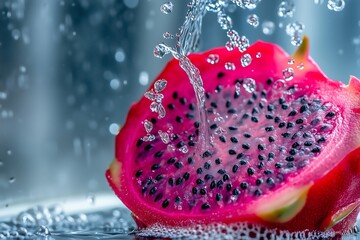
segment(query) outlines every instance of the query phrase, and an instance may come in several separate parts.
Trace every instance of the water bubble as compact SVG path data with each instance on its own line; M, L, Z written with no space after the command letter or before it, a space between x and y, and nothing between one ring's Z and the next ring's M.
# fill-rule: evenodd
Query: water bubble
M305 28L305 25L298 21L295 22L287 24L286 28L286 32L289 36L293 36L299 33L302 33Z
M211 64L215 64L219 62L219 55L215 54L210 54L207 59L207 62Z
M20 224L18 225L26 227L29 226L34 226L36 222L35 218L30 214L26 212L22 212L20 213L16 216L16 220L17 224Z
M225 45L226 49L229 51L233 51L235 49L236 45L231 41L227 41Z
M273 84L273 88L274 90L278 90L280 91L285 89L287 85L285 81L283 79L280 79L276 80Z
M13 29L12 32L12 37L15 39L13 40L18 40L21 36L21 32L17 29Z
M47 227L42 225L43 226L39 226L34 232L35 235L38 236L47 237L45 236L50 236L51 234L48 228Z
M237 45L240 52L244 52L250 45L249 41L246 36L241 36L239 40L237 41L238 45Z
M115 123L111 123L109 127L109 132L113 135L117 135L119 133L120 129L120 128L119 124Z
M161 80L157 80L154 85L154 88L155 92L158 92L156 93L160 92L165 89L166 85L167 85L167 81L164 79L159 79Z
M159 120L161 118L164 118L166 114L166 111L162 104L159 103L158 112L159 115L158 116Z
M232 71L236 69L235 64L231 62L226 62L225 65L225 69L227 70L231 70Z
M256 57L257 58L261 58L261 52L257 52Z
M172 144L168 144L167 146L167 150L171 152L176 150L175 146Z
M258 28L259 22L259 18L256 14L252 14L248 16L247 19L247 23L256 28L257 26Z
M163 34L163 38L166 39L173 39L174 37L174 35L169 32L164 32Z
M241 64L244 68L245 67L249 66L252 60L252 56L251 58L250 54L244 54L241 58Z
M211 12L215 12L216 13L222 10L225 6L225 1L219 0L221 1L217 0L209 0L207 4L206 5L206 10Z
M292 80L294 76L294 69L292 68L287 68L282 71L283 76L286 81Z
M225 30L232 28L232 19L227 15L221 12L220 11L217 15L218 19L219 20L217 20L220 25L221 28Z
M319 5L323 4L324 0L314 0L314 3L318 5Z
M115 59L116 61L121 63L122 61L123 63L126 57L124 50L121 48L120 48L118 49L117 50L115 54Z
M25 73L26 71L27 70L25 66L20 66L19 68L20 72Z
M162 140L164 144L168 144L170 142L170 138L168 133L167 132L163 132L160 130L159 129L158 133L160 137L161 141Z
M163 58L163 56L169 53L170 53L170 49L169 48L166 44L162 43L161 43L156 46L155 47L153 51L153 55L158 58Z
M275 29L275 24L271 21L264 21L262 24L262 32L266 35L272 35L274 33Z
M146 86L149 82L149 76L147 72L145 71L141 71L139 75L139 83L144 86Z
M289 59L288 60L288 65L293 65L295 62L295 60L291 58Z
M293 14L295 10L295 7L293 3L292 2L282 1L280 5L279 4L278 12L278 16L281 17L293 17Z
M254 92L256 88L256 83L254 79L250 78L245 78L243 82L243 86L246 91L250 93Z
M5 92L0 91L0 99L3 100L7 99L7 93Z
M188 148L187 145L182 146L180 149L179 147L179 151L183 153L187 153L188 152Z
M146 92L145 92L144 96L148 99L152 101L154 101L158 98L157 97L158 94L151 90L150 90Z
M17 228L19 229L17 230L19 234L19 235L23 237L23 236L27 236L28 234L28 232L26 228L22 227L19 227L21 228Z
M145 120L143 124L145 129L147 133L150 133L153 128L153 124L149 121L147 120Z
M172 2L168 2L164 3L164 4L160 6L160 11L165 14L170 14L173 10L173 6L174 6Z
M300 35L296 34L292 36L291 39L291 44L294 46L300 46L302 42L302 37Z
M298 69L303 70L304 68L304 63L301 63L298 65L297 66Z
M327 6L329 10L338 11L342 11L344 9L345 5L345 1L343 0L328 0Z
M10 177L9 179L9 183L14 183L16 180L16 178L14 177Z

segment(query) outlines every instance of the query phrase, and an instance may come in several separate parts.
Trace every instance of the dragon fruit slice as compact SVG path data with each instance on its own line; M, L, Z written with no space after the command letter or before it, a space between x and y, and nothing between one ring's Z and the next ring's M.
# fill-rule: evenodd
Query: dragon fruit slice
M184 227L199 224L221 223L226 224L245 222L271 228L283 229L291 231L333 229L341 234L353 227L360 207L360 81L352 76L348 85L327 78L308 55L308 39L304 38L303 43L292 57L288 55L276 45L259 41L242 53L221 48L211 50L202 54L193 54L188 57L199 68L204 84L206 96L206 109L213 146L199 153L199 130L202 123L198 120L195 95L184 71L180 68L177 60L171 60L149 89L150 93L161 94L161 103L166 113L165 117L159 119L159 113L150 111L149 97L144 97L130 109L126 122L117 137L115 159L105 174L115 193L132 212L138 225L143 227L155 224Z

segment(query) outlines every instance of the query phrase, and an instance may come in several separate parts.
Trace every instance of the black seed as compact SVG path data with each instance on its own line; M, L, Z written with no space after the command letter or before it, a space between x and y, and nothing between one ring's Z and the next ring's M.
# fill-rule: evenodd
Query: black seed
M142 188L142 193L145 193L146 192L148 188L145 186L143 187Z
M257 93L255 92L252 93L252 97L255 101L257 98Z
M311 133L310 132L306 132L303 134L303 138L307 138L311 136Z
M226 142L226 138L223 136L219 136L219 140L224 143Z
M218 94L222 89L222 86L221 85L217 85L215 89L215 90Z
M254 191L254 195L257 197L261 195L262 194L261 190L258 189Z
M188 144L190 146L195 146L197 144L195 142L191 141L189 141Z
M317 125L320 121L321 120L317 118L311 121L311 125Z
M204 168L208 170L208 168L209 170L211 166L210 163L206 162L204 164Z
M270 143L274 142L275 140L276 139L272 136L268 136L270 137L268 139Z
M196 182L198 185L203 185L204 183L205 182L201 179L197 179Z
M216 180L213 180L210 185L210 189L214 189L216 186Z
M305 141L304 144L304 146L312 146L313 143L310 141Z
M292 149L288 152L292 155L293 155L297 154L297 150L296 149Z
M244 190L248 188L248 183L247 182L243 182L240 184L240 188Z
M233 114L236 113L236 110L234 109L230 109L226 112L229 114Z
M216 201L221 201L222 197L221 193L217 193L216 196Z
M187 180L189 179L190 175L189 171L188 173L187 171L183 176L184 179Z
M280 134L285 138L290 136L291 134L289 132L285 132L285 133Z
M177 140L179 137L179 135L178 134L174 134L173 140Z
M227 152L231 155L236 155L236 151L232 149L231 149Z
M188 137L189 142L190 141L193 141L195 139L195 135L194 134L190 134Z
M141 140L140 138L137 142L136 146L138 147L141 146L141 145L143 142L142 138Z
M260 170L264 167L264 163L263 162L260 162L260 164L259 162L257 166L259 170L260 168Z
M269 126L265 127L265 130L266 132L270 132L274 130L274 127L272 126Z
M288 105L286 104L282 104L281 107L284 111L285 110L288 108Z
M238 171L239 167L239 166L235 164L232 169L232 172L235 173Z
M208 92L207 93L206 91L205 96L208 100L211 96L212 95Z
M258 118L254 116L252 118L251 116L251 121L255 122L256 124L258 122Z
M234 131L238 130L238 128L234 126L229 126L228 129L232 131Z
M221 78L225 76L225 73L224 72L220 72L217 74L217 78Z
M296 142L292 144L292 148L296 148L300 146L300 143L298 142Z
M135 175L137 178L140 177L143 172L142 170L138 170Z
M230 184L229 182L226 186L226 190L229 192L231 190L232 186L231 182Z
M191 157L189 157L188 160L188 164L193 164L194 163L194 159Z
M249 176L251 176L255 173L255 169L251 167L247 169L247 172Z
M149 194L152 195L156 193L157 189L158 188L154 187L150 189Z
M210 174L206 174L204 177L205 180L209 180L213 178L214 177Z
M180 203L181 199L178 195L175 199L175 203L178 203L176 204Z
M183 177L182 179L181 177L177 179L175 183L176 185L180 185L183 181Z
M229 108L231 105L231 101L227 100L225 104L226 108Z
M325 117L330 118L334 117L335 115L335 113L331 111L332 112L328 112Z
M292 156L289 156L285 158L286 161L291 162L295 160L296 159Z
M281 122L278 126L280 128L287 126L286 125L286 123L285 122Z
M301 124L305 121L304 120L300 118L301 119L297 119L296 122L296 124Z
M269 85L272 83L272 79L267 79L266 83Z
M170 103L170 104L167 105L168 109L172 110L175 109L175 105Z
M172 93L174 94L172 95L173 99L177 99L178 97L178 93L176 91Z
M272 152L271 152L268 154L269 160L274 158L275 154Z
M200 192L201 195L206 195L207 193L208 192L204 189L201 189Z
M285 99L282 97L280 97L279 100L279 104L281 104L285 103Z
M213 102L210 103L211 107L216 108L218 107L217 103Z
M174 179L172 178L171 177L168 181L168 182L172 187L174 183Z
M154 164L153 166L152 164L151 170L156 170L160 168L160 165L158 164Z
M253 99L249 99L247 103L247 105L251 105L255 102L254 101Z
M220 174L225 174L227 172L223 169L220 169L216 172Z
M311 150L311 152L316 153L320 152L321 148L318 146L314 148Z
M195 107L193 103L190 103L189 106L189 110L195 110Z
M198 168L197 170L197 174L202 174L203 170L202 168Z
M232 137L230 138L231 142L236 143L238 143L238 139L236 137Z
M256 183L257 186L261 185L263 181L262 179L257 179L255 183Z
M242 119L247 119L249 116L249 114L245 113L244 115L243 113Z
M221 161L218 157L216 160L215 158L215 162L218 166L221 162Z
M270 104L267 106L268 111L270 111L270 112L274 110L275 109L274 105Z
M162 208L164 208L168 207L169 203L169 199L165 199L167 200L164 200L162 204Z
M232 193L235 197L236 196L240 194L240 191L238 189L234 189Z
M204 158L210 157L212 155L209 151L205 151L202 156Z
M199 122L194 122L194 124L195 128L199 128L200 125Z
M228 174L224 174L223 176L223 180L224 182L230 179L230 176Z
M161 151L159 151L154 154L154 155L156 158L160 158L163 154L163 152Z
M239 153L236 158L239 159L243 157L245 155L243 153Z
M319 143L321 143L326 141L326 138L324 137L322 137L316 141Z
M192 193L195 194L197 194L198 190L196 187L193 187L192 189Z
M267 114L264 116L268 119L273 119L273 115L269 114Z
M279 169L280 167L281 169L282 165L281 163L277 163L276 162L275 167Z
M180 116L176 116L176 122L181 123L182 123L182 118Z
M293 110L291 111L290 112L288 115L290 118L290 116L294 116L298 113L297 112L296 110Z
M200 207L204 210L209 209L210 208L210 204L209 203L205 203Z
M273 172L272 171L267 169L267 170L264 171L264 174L267 175L271 175Z
M216 185L217 185L218 188L222 188L223 182L222 180L219 180Z
M274 118L275 123L277 123L281 121L281 118L277 116Z
M182 97L182 98L179 99L180 103L183 105L185 105L187 103L186 99Z
M214 113L214 110L211 108L206 110L208 111L206 112L210 113Z
M300 109L300 113L302 113L308 110L308 106L309 105L305 104L301 106Z
M151 118L151 122L154 124L156 124L157 120L155 118Z
M327 125L323 125L322 127L321 125L320 131L323 131L329 128Z
M293 168L294 167L294 163L293 162L289 162L286 164L286 168Z
M250 149L250 145L247 143L243 143L242 146L242 148L247 150Z
M265 149L265 145L263 144L259 144L258 147L259 150L264 150Z
M263 102L259 102L259 105L260 109L263 109L265 106Z
M181 141L179 142L178 142L176 146L178 147L176 148L180 148L184 146L186 144L182 141Z
M259 113L259 109L256 107L254 107L252 111L252 114L256 114Z
M161 181L159 180L163 179L163 175L159 174L159 175L155 177L156 182L157 181Z
M292 128L294 125L294 123L292 122L288 122L287 125L287 129Z
M185 116L186 118L193 119L194 117L194 115L189 113L186 113Z
M157 195L154 200L156 202L160 200L163 196L161 193Z
M149 144L147 145L146 145L144 149L147 151L149 151L154 147L150 144Z
M265 160L266 156L264 154L260 154L259 156L258 154L258 159L261 161Z
M234 94L234 99L235 99L239 98L240 94L238 91L235 91Z
M173 165L178 169L180 169L183 165L183 163L181 162L177 162Z
M246 165L247 162L244 160L240 160L240 165Z
M273 185L275 183L273 178L268 178L267 177L266 182L268 185Z
M292 137L291 139L293 140L300 136L300 133L295 133Z
M246 138L251 138L251 134L249 133L245 133L243 136Z

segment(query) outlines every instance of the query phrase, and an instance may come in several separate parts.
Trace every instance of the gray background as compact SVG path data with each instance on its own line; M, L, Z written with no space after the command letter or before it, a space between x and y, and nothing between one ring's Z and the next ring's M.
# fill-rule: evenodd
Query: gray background
M168 15L162 14L158 8L166 1L154 0L30 0L0 0L0 210L19 202L61 196L87 196L110 191L104 177L104 172L113 157L114 145L114 135L110 134L109 127L111 123L123 123L127 111L131 103L139 99L147 87L139 83L140 72L146 71L151 82L169 58L155 59L152 54L154 46L163 41L162 33L166 31L175 33L183 22L187 0L174 0L174 12ZM311 38L311 55L329 76L346 82L351 74L360 76L360 49L356 39L360 37L360 1L347 0L345 9L341 12L334 12L327 9L326 2L321 5L315 5L313 0L296 1L296 11L293 18L277 18L277 9L281 1L263 0L255 11L237 10L233 15L234 27L241 35L245 35L253 42L259 39L278 43L289 52L296 51L284 29L277 27L281 21L284 25L297 20L303 22L306 27L304 33ZM205 18L200 50L225 44L226 40L225 33L218 25L214 14L209 13ZM276 28L274 34L269 36L263 34L260 26L255 29L246 23L246 16L251 13L256 13L260 18L260 23L264 20L274 21ZM115 54L119 49L123 50L125 57L124 61L116 61ZM111 79L118 79L120 84L116 90L110 86Z

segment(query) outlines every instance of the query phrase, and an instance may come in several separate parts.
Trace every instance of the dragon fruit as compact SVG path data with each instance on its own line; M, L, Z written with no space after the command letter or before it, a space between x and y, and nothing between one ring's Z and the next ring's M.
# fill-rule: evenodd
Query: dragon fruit
M158 224L171 227L178 226L183 227L216 223L227 224L242 222L263 226L267 228L294 231L310 230L321 231L332 229L341 234L354 226L360 207L360 81L352 75L348 85L329 79L308 55L308 39L304 38L303 43L291 57L275 44L258 41L243 52L229 51L224 48L214 49L201 54L193 54L188 57L200 71L204 84L209 132L212 142L204 151L199 148L202 124L199 120L195 95L185 72L181 69L177 60L170 61L147 92L159 95L165 116L149 109L149 96L143 98L130 109L126 122L116 138L115 158L105 174L115 193L132 212L135 220L141 228Z

